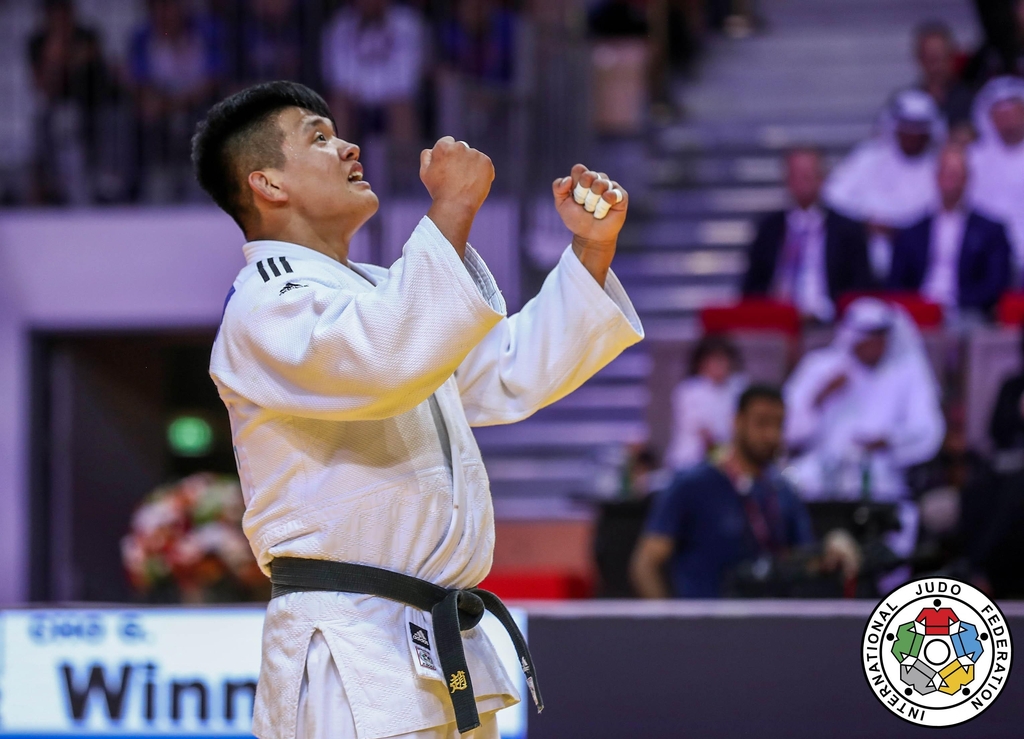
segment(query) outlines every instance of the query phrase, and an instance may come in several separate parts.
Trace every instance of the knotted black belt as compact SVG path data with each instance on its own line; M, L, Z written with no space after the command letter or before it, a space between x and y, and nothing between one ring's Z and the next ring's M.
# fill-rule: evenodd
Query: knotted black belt
M495 594L478 588L448 589L408 575L369 566L323 560L282 557L271 561L272 598L295 592L326 591L364 594L386 598L431 613L439 661L447 683L460 733L466 733L480 725L472 683L463 647L461 632L476 626L482 618L485 610L490 611L508 632L516 649L531 695L539 713L544 707L531 655L525 639L506 607Z

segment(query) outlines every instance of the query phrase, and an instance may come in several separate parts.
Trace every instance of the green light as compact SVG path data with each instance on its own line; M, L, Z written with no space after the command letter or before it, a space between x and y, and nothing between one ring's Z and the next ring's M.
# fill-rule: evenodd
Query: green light
M178 456L191 457L199 457L207 455L212 447L213 433L208 421L196 416L179 416L170 423L167 430L167 440L173 452Z

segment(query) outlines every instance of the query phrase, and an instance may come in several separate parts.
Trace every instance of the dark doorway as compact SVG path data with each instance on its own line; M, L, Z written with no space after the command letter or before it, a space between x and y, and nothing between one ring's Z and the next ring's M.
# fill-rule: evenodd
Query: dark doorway
M127 533L131 514L138 503L157 486L200 470L235 474L227 414L207 373L214 330L134 333L37 333L32 336L32 485L32 549L31 596L34 601L84 601L125 602L133 597L121 563L120 540ZM183 455L169 441L168 428L175 417L203 418L212 434L211 442L199 454Z

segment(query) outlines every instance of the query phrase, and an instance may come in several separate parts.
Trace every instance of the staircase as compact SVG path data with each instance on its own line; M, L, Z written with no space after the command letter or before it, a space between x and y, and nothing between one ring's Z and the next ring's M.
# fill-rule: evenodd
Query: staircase
M818 146L832 163L870 133L875 115L892 91L913 82L915 72L909 44L914 26L925 20L945 19L965 47L977 41L977 26L970 0L761 0L759 8L765 27L756 37L735 41L720 39L711 44L696 81L678 81L676 94L687 121L652 131L645 142L616 142L600 166L610 172L631 171L632 206L614 265L645 326L648 341L630 349L576 393L517 425L476 430L488 467L498 515L559 515L566 495L592 493L604 466L613 464L617 447L646 438L647 378L653 366L645 343L694 339L698 335L697 314L702 306L734 300L758 216L786 205L782 157L787 148L797 144Z

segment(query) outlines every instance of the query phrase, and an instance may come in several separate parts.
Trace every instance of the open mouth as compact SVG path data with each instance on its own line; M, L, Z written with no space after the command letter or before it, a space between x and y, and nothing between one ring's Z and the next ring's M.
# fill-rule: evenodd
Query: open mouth
M362 181L363 177L362 172L357 171L350 174L348 178L348 182L358 182Z

